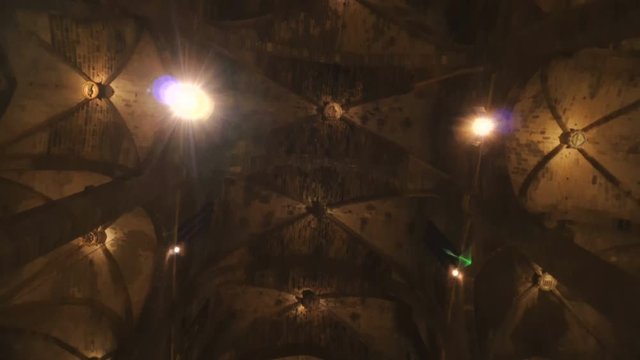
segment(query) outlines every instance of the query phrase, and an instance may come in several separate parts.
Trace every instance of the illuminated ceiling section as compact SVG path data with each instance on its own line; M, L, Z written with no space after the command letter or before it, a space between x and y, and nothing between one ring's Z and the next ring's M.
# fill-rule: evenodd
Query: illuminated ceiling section
M145 157L153 144L154 139L163 132L170 123L166 109L158 105L151 93L151 87L155 79L163 75L166 71L161 61L157 48L148 32L142 31L133 53L122 71L111 84L115 94L110 99L118 110L131 132L141 158Z
M636 125L640 107L640 85L631 74L639 68L637 59L618 55L602 50L586 50L569 59L557 60L537 74L530 82L514 112L515 135L509 142L509 167L515 189L531 211L549 213L557 219L569 219L589 222L598 221L597 214L605 214L612 218L640 221L640 134Z
M9 63L17 82L17 87L8 108L0 120L0 144L6 145L10 141L17 136L60 116L77 106L83 101L82 87L86 81L71 66L60 61L57 55L46 50L36 38L23 31L14 28L4 33L2 45L4 49L13 49L7 54Z

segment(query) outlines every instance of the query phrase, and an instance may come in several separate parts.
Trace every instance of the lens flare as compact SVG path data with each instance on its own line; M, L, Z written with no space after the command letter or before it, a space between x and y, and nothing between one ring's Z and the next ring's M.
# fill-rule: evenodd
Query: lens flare
M212 101L202 88L194 84L181 82L169 76L164 76L159 78L154 82L152 90L153 94L157 101L169 107L169 108L175 116L187 120L200 120L208 118L213 113L214 105Z
M473 120L472 126L472 130L474 134L480 137L484 137L492 133L496 127L495 122L492 118L484 116L480 116Z
M470 257L466 257L461 255L457 255L450 250L443 248L443 251L448 255L458 260L459 260L459 264L461 264L464 268L468 267L472 264L472 260Z
M167 93L167 89L179 83L178 81L170 76L166 75L160 77L155 80L152 86L152 92L155 99L159 102L165 105L168 105Z

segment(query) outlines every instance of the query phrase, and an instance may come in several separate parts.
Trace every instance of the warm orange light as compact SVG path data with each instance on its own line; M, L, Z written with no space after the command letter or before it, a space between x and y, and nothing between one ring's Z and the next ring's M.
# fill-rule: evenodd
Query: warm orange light
M456 278L457 279L462 280L463 276L462 272L457 268L453 268L450 273L452 277Z
M306 313L307 309L301 304L299 304L296 309L297 314L300 315L304 315Z
M169 255L179 255L182 251L182 247L178 245L176 245L169 249Z
M200 120L208 118L213 112L214 106L212 101L203 89L193 84L183 83L177 83L167 88L165 96L167 103L175 116L187 120Z
M473 120L471 128L473 133L477 136L483 138L491 134L495 129L496 125L495 120L490 117L486 116L479 116Z

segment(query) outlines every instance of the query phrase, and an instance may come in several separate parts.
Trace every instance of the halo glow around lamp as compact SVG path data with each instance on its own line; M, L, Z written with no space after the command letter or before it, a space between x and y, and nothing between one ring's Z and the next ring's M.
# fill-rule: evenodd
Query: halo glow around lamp
M182 251L182 247L178 245L175 245L169 249L169 255L179 255Z
M453 268L450 273L451 273L451 276L457 279L461 280L462 278L462 272L457 268Z
M473 120L471 127L472 132L477 136L483 138L489 135L494 131L496 127L495 120L490 117L486 116L479 116Z
M153 94L156 99L167 106L177 118L193 121L206 119L213 113L214 107L213 102L202 88L192 83L180 82L169 76L164 76L157 79L153 85Z

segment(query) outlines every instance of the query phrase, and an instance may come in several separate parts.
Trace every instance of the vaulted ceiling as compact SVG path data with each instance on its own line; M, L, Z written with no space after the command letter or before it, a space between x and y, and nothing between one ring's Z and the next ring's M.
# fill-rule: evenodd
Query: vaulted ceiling
M605 1L478 1L358 0L124 1L81 3L71 0L51 4L30 0L3 13L0 67L0 245L7 260L0 275L7 279L0 296L0 357L66 359L152 358L213 359L573 359L632 358L636 357L638 280L638 158L638 56L632 17L640 11L627 0L615 0L624 15L611 15ZM212 95L217 109L209 121L180 127L152 96L151 83L166 72L201 83ZM497 114L498 133L476 147L464 127L478 106ZM446 251L474 258L461 281L450 276L451 267L459 265ZM183 239L181 229L202 217L212 216L203 233ZM184 241L185 253L170 259L164 253L176 238ZM583 33L573 36L573 20L587 13ZM589 25L608 21L612 25L599 33ZM176 171L175 160L186 161L184 167Z
M441 190L451 186L449 177L430 164L434 134L429 132L437 84L419 84L459 66L461 54L417 37L359 2L321 2L311 5L275 6L258 15L241 6L236 12L212 4L198 23L201 44L211 44L246 74L235 74L227 91L242 95L243 103L227 120L251 124L242 150L235 154L236 176L227 179L215 216L214 232L221 238L214 261L200 277L199 298L194 307L207 305L209 317L188 356L205 359L213 353L224 358L258 358L300 354L314 355L326 358L418 359L435 357L441 350L438 330L443 324L435 278L443 276L424 244L429 218L437 218L446 201ZM456 213L443 226L454 228Z
M166 116L142 85L164 73L153 41L148 33L132 19L88 23L66 16L39 11L18 10L3 14L2 38L3 78L0 130L0 176L1 182L0 217L37 208L108 183L115 177L138 172L158 136L162 132ZM65 244L21 267L19 272L3 273L1 341L2 357L19 359L48 357L52 359L109 358L133 327L142 310L149 290L156 247L156 232L148 214L140 207L100 225L95 231Z

